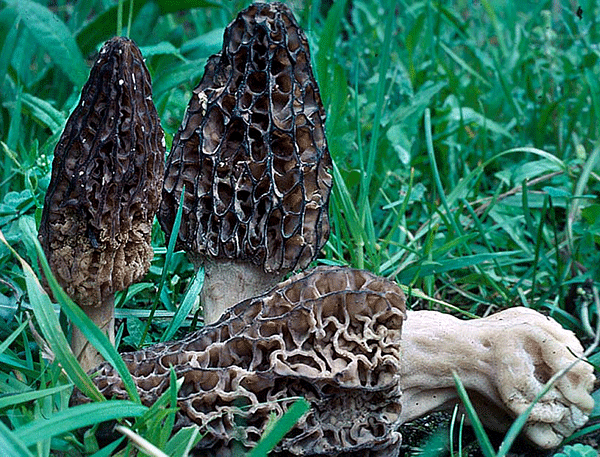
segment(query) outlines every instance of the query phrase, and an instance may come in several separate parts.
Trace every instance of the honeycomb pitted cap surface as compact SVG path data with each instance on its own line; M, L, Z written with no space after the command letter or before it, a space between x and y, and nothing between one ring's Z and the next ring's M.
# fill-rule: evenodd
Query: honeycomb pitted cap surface
M272 416L281 417L298 396L302 396L310 402L311 408L270 455L385 456L398 455L400 443L400 339L405 310L404 295L397 285L368 272L340 267L320 267L292 277L265 294L234 306L216 323L191 334L179 341L154 345L138 352L123 355L144 403L151 404L169 387L171 366L183 383L179 392L176 428L197 424L205 435L196 450L204 455L232 456L235 442L246 450L255 446ZM107 398L127 396L120 378L110 364L100 365L93 380Z
M167 161L163 198L158 216L163 230L170 235L182 191L185 186L182 223L179 231L178 246L190 253L205 257L245 260L261 267L268 273L306 268L317 255L329 236L328 202L332 183L330 172L331 162L325 136L325 113L310 63L308 42L289 9L281 3L262 4L256 3L240 13L226 29L221 52L209 58L202 81L195 89Z
M139 48L129 38L117 37L110 40L103 46L83 88L79 103L67 121L64 131L55 149L51 179L45 200L39 233L39 238L54 274L65 291L80 305L97 306L106 301L107 297L137 281L148 271L153 254L150 243L152 222L159 206L164 172L165 145L163 132L152 98L151 80Z

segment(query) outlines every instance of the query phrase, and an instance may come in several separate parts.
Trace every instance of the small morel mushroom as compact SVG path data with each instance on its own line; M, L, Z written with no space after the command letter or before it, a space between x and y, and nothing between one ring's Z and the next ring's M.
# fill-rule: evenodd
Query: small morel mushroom
M419 311L409 312L403 327L402 340L402 423L406 422L436 410L453 408L459 401L452 374L456 372L465 386L481 420L489 428L503 432L508 429L516 417L529 407L551 377L572 364L583 354L583 348L573 333L564 329L555 321L531 309L518 307L506 310L486 318L464 321L447 314L431 311ZM591 395L595 379L593 365L581 360L566 375L559 379L534 407L522 433L540 448L555 448L560 442L586 423L594 405Z
M311 66L307 39L287 7L280 3L263 4L257 3L242 11L226 29L221 53L209 58L203 79L195 89L167 161L164 189L159 218L163 230L170 236L181 194L184 188L183 216L177 242L191 256L194 263L205 267L205 280L202 296L206 323L216 322L226 308L265 291L293 269L304 269L317 255L329 236L328 204L331 187L330 160L324 130L325 113Z
M139 49L129 38L118 37L110 40L102 48L82 92L79 104L70 116L55 150L50 185L46 195L39 234L39 238L56 279L73 300L79 304L90 318L114 340L114 293L139 280L148 270L153 253L150 243L152 223L160 202L165 150L164 135L152 100L151 79ZM76 327L73 331L72 348L85 369L96 366L101 359Z
M229 310L218 323L207 326L180 341L155 345L141 351L122 355L145 403L152 404L169 387L171 366L183 381L178 397L178 408L175 429L197 423L205 434L197 449L205 455L234 456L236 440L246 450L255 446L273 416L281 417L299 395L311 402L311 408L270 455L345 455L398 456L401 436L398 430L400 414L400 332L405 313L405 300L402 291L395 284L364 271L338 267L321 267L288 279L265 295L242 302ZM110 364L104 363L99 367L93 380L107 398L128 396L118 375ZM75 401L83 401L79 393Z

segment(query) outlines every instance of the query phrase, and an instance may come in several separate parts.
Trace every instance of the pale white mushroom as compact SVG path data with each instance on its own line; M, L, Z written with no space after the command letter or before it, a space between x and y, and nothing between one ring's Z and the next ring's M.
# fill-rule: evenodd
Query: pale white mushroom
M465 386L481 420L487 427L499 431L506 431L516 417L528 408L547 382L554 374L567 367L583 354L583 348L574 334L560 326L556 321L528 308L512 308L486 318L466 321L435 311L411 311L403 325L402 342L403 360L401 381L403 393L401 414L403 423L437 410L453 408L459 401L452 374L456 372ZM595 404L590 394L595 380L592 365L581 360L564 376L558 380L550 390L534 407L523 432L526 437L541 448L553 448L585 423Z

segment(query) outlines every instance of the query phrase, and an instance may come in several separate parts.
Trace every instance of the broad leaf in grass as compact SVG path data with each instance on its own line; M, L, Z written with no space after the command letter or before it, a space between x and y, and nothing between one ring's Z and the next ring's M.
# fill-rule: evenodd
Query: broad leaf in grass
M494 133L502 135L510 139L514 138L507 128L489 118L482 114L477 112L471 108L467 107L461 107L459 108L453 108L449 115L452 120L456 122L464 122L465 124L474 123Z
M154 76L153 89L154 97L157 99L166 92L182 84L196 84L197 80L204 72L204 66L206 62L206 59L200 59L172 67L170 66L162 72Z
M140 50L145 59L158 55L173 55L181 60L185 60L178 49L170 42L164 41L153 45L145 46L141 46Z
M578 444L566 446L560 453L554 454L554 457L598 457L598 451L592 447L588 445L584 445L578 443Z
M60 111L55 108L48 102L32 95L26 93L22 95L22 101L24 110L29 112L31 117L43 125L47 126L51 130L53 134L60 133L63 129L66 122L66 116Z
M93 19L76 32L76 37L77 43L82 53L86 56L96 50L96 47L114 35L116 29L118 4L107 9ZM145 2L139 1L133 1L133 18L134 20ZM129 11L130 1L126 0L122 2L123 11Z
M77 44L72 34L62 20L47 8L31 0L4 0L9 6L17 11L21 19L21 23L31 32L30 36L34 38L39 46L44 49L53 61L72 82L78 87L82 87L87 79L89 71Z

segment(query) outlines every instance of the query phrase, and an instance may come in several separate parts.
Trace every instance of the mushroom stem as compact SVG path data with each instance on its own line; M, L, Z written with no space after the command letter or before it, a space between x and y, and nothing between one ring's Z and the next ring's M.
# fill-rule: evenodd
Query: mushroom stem
M113 345L115 341L114 324L114 295L110 294L100 306L86 306L82 308L86 314L108 337ZM71 347L81 366L86 372L97 365L102 358L94 346L88 340L78 327L72 325L72 332Z
M403 357L401 372L402 402L401 418L404 423L436 410L451 409L460 402L453 379L453 371L459 376L483 424L492 429L503 432L507 430L515 418L531 405L548 380L557 372L570 366L584 351L573 333L565 330L553 320L528 308L512 308L486 318L466 321L435 311L410 311L403 327L401 344ZM593 407L593 400L590 394L594 382L593 367L587 363L579 362L564 377L559 379L545 396L534 406L523 433L538 446L545 448L557 446L563 439L585 423Z
M200 296L203 307L205 324L211 324L218 321L228 308L247 299L263 294L277 284L282 279L283 273L265 273L262 267L250 263L237 260L206 258L201 259L195 258L193 262L197 268L203 266L205 271L204 284Z

